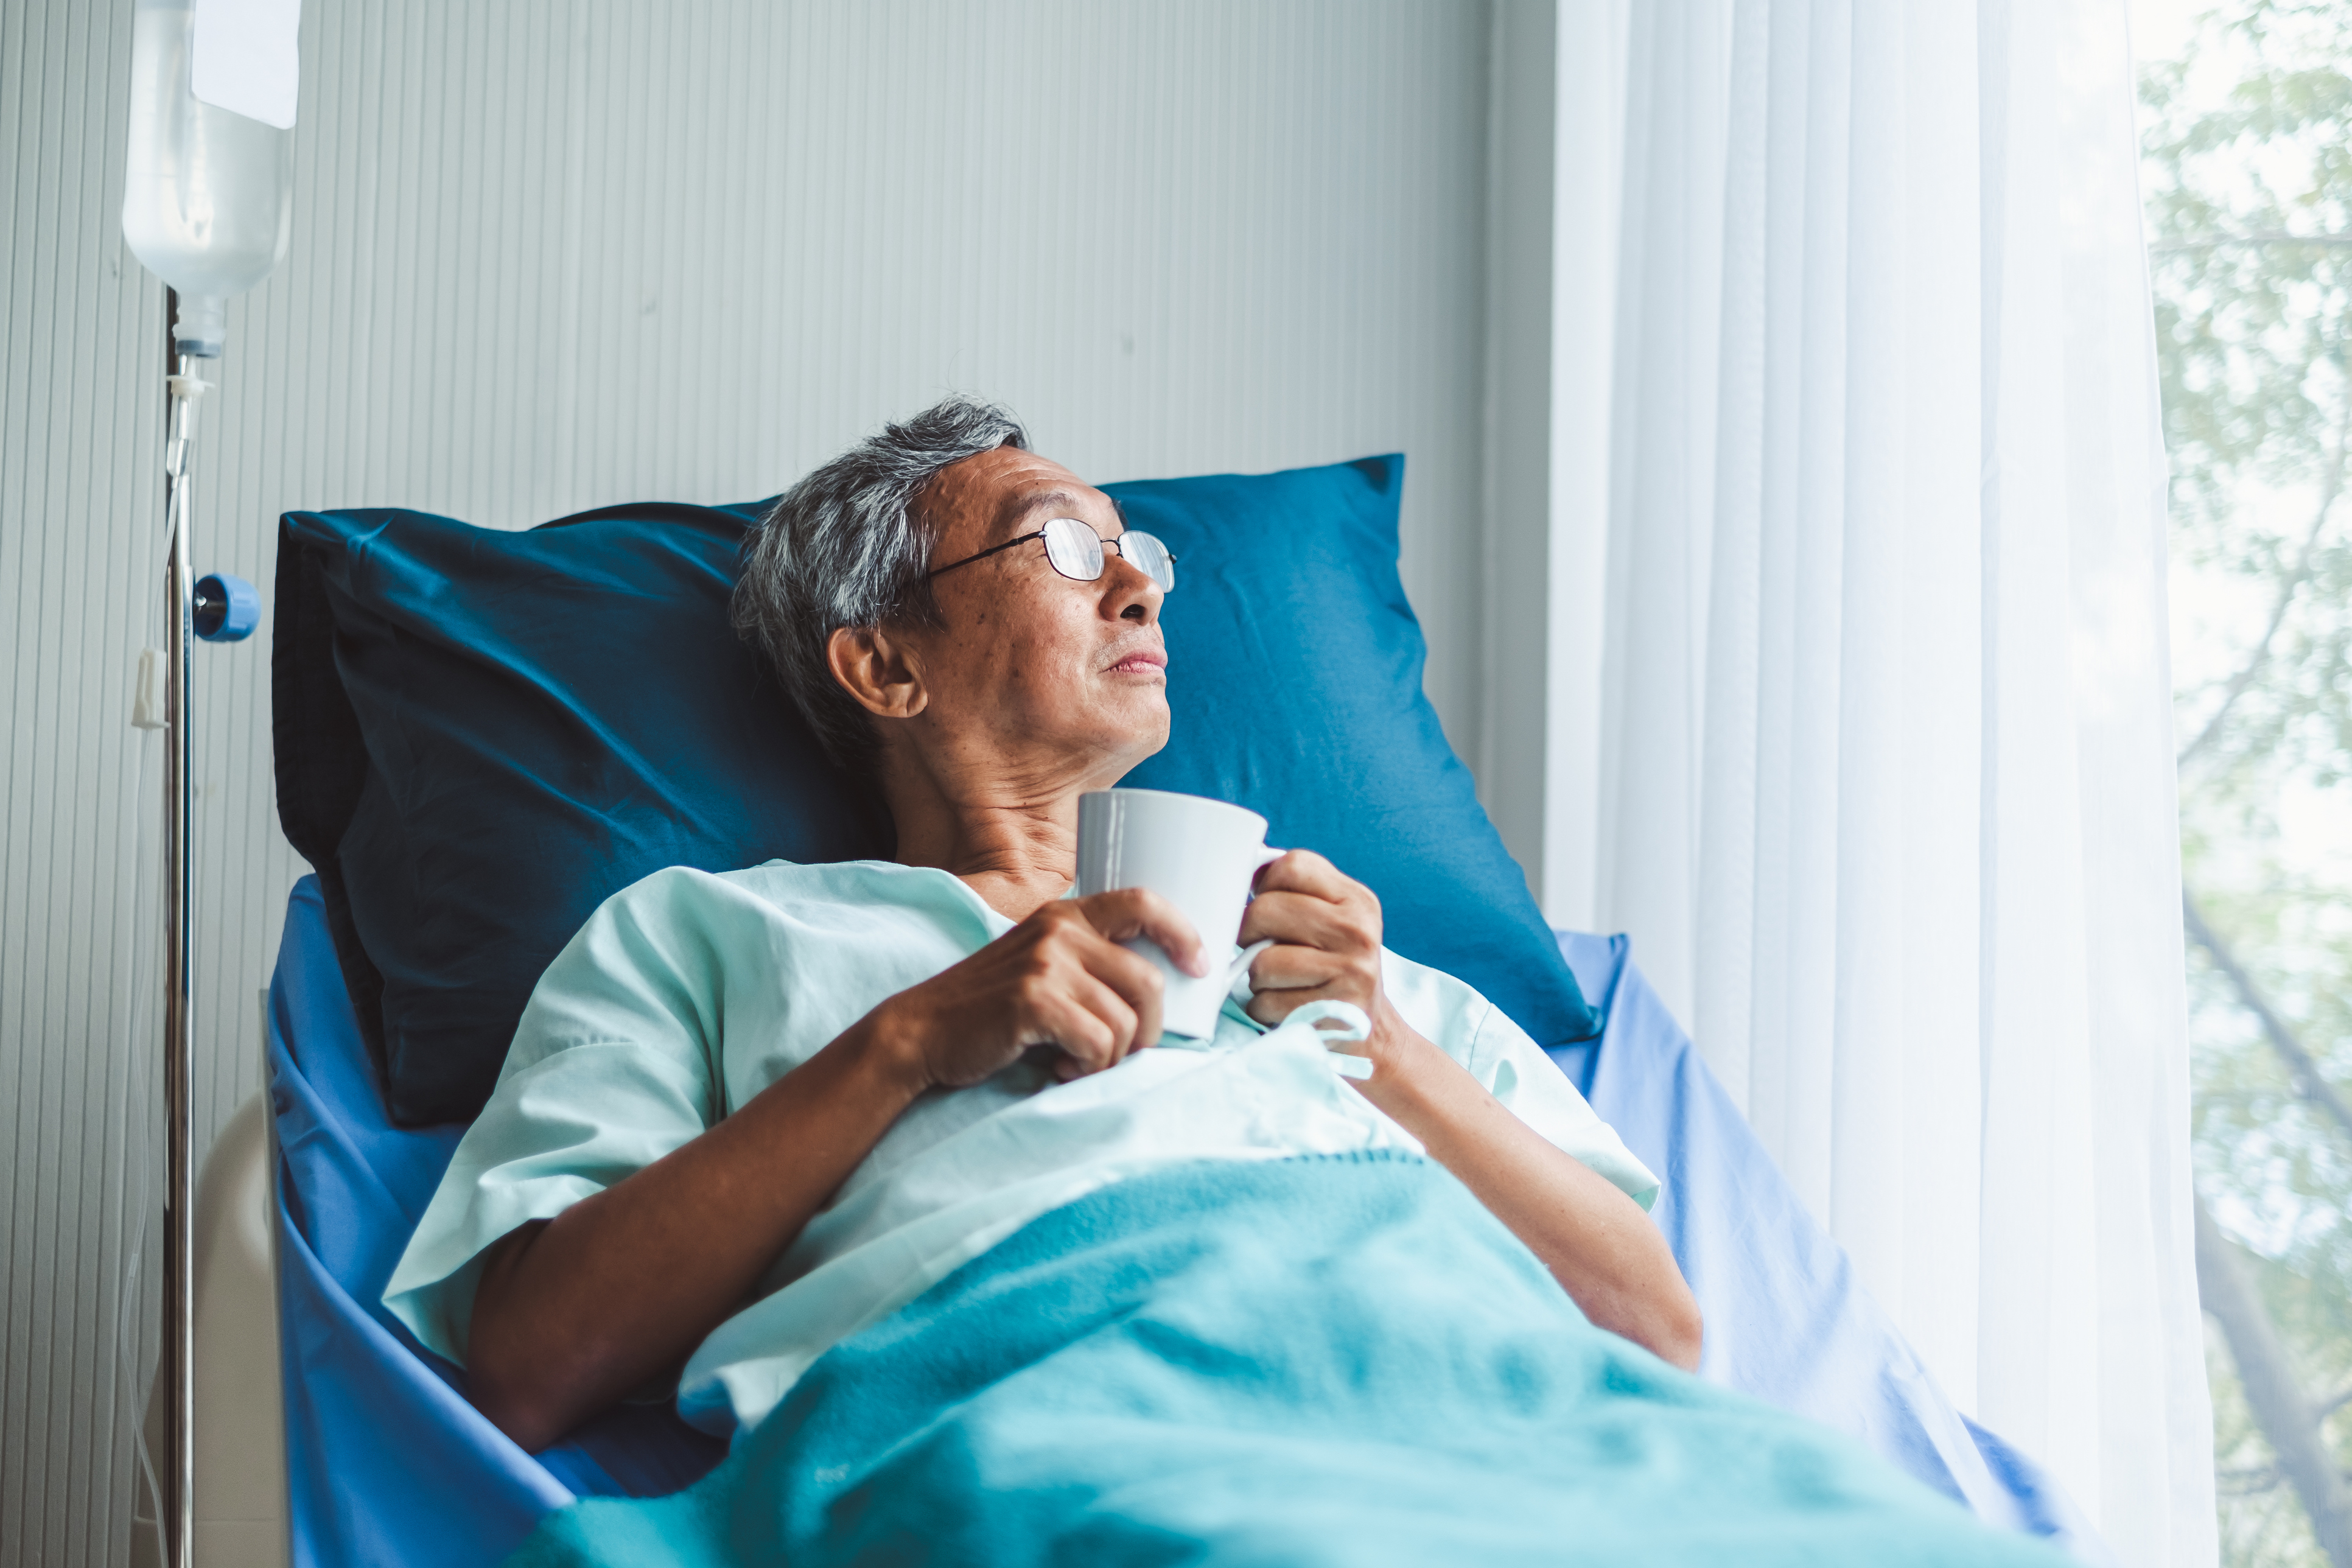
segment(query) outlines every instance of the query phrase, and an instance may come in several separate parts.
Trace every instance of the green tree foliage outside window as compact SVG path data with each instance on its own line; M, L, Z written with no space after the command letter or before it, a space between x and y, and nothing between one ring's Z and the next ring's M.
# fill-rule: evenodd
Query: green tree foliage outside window
M2143 171L2171 492L2177 721L2189 957L2194 1144L2224 1563L2352 1566L2352 501L2343 498L2352 426L2352 0L2230 0L2199 19L2179 58L2141 69Z

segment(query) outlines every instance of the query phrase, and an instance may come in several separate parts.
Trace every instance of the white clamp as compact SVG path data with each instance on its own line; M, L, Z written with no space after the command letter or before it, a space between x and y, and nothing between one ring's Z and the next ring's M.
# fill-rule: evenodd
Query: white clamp
M174 482L184 478L189 440L188 427L194 415L192 405L180 421L180 433L166 440L165 472ZM192 404L213 388L213 384L196 376L174 374L166 377L169 395L173 401Z

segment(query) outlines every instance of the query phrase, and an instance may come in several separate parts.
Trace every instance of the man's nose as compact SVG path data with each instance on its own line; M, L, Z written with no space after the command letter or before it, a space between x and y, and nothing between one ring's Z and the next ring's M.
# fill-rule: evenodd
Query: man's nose
M1112 554L1105 561L1106 610L1112 617L1150 626L1159 619L1164 595L1155 580L1119 555Z

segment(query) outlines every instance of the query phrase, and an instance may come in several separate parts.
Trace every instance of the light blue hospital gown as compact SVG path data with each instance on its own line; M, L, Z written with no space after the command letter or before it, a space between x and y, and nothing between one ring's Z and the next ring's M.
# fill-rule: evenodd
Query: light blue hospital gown
M384 1303L428 1348L462 1363L481 1253L520 1224L553 1215L677 1148L812 1056L886 998L939 973L1009 931L1013 924L949 872L873 861L807 866L774 861L728 874L665 869L609 899L551 964L528 1005L493 1096L467 1132L385 1290ZM720 1436L758 1422L826 1348L890 1312L1038 1215L1120 1178L1181 1163L1421 1146L1334 1071L1326 1047L1308 1025L1263 1031L1229 1005L1213 1039L1138 1051L1109 1070L1059 1086L1035 1052L977 1086L926 1093L908 1109L763 1278L756 1299L710 1333L683 1369L677 1403L687 1419ZM1382 983L1401 1016L1457 1060L1535 1131L1647 1205L1659 1184L1521 1029L1462 981L1389 952Z

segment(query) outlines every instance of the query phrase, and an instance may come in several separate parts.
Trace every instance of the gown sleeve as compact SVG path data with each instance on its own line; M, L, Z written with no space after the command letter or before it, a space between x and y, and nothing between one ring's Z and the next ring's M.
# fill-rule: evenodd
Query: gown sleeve
M698 930L671 873L661 873L608 900L549 965L525 1010L497 1086L482 1112L467 1131L386 1287L383 1303L426 1347L456 1363L465 1362L471 1310L484 1252L520 1225L550 1217L650 1164L706 1130L719 1116L717 1017L721 955L709 933Z
M1473 987L1448 974L1390 952L1383 955L1383 986L1399 1013L1423 1035L1444 1048L1532 1130L1617 1186L1646 1209L1653 1205L1662 1184L1526 1032Z

